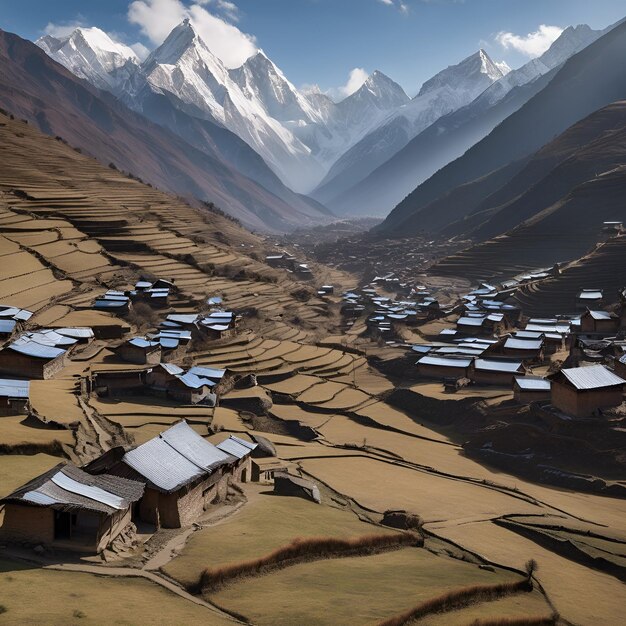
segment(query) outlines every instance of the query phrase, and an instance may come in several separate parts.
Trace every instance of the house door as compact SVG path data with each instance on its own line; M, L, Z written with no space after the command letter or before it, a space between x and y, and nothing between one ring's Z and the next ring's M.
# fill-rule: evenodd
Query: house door
M246 468L242 470L241 475L241 481L242 483L246 483L247 481L247 468Z
M65 512L55 511L54 518L54 540L67 540L71 538L72 530L72 514Z

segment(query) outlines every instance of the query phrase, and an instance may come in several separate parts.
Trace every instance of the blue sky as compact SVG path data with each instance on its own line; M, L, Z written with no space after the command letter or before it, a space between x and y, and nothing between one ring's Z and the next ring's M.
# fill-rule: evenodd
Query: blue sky
M0 0L0 27L34 40L45 32L63 32L63 26L78 24L99 27L126 43L153 48L181 14L192 14L212 40L216 53L232 66L254 46L261 47L297 86L315 84L338 95L355 67L369 72L379 69L401 84L413 96L422 82L444 67L456 63L482 46L495 61L504 60L512 67L519 67L559 32L554 27L562 28L572 24L586 23L595 28L602 28L626 16L626 2L622 0L456 0L194 0L89 0ZM358 71L352 75L355 83L362 72Z

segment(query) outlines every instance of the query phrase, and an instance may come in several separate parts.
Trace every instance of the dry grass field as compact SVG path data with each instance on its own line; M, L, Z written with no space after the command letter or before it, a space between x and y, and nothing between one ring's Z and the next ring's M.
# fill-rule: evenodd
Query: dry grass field
M98 339L86 352L73 354L65 368L49 380L31 382L32 417L0 417L0 492L5 494L63 460L86 463L113 445L142 443L181 419L214 444L231 434L259 434L274 443L278 457L321 485L322 506L297 498L268 495L271 488L248 484L221 516L218 506L197 530L183 532L174 548L163 549L153 573L184 587L197 579L205 568L259 558L303 536L353 537L387 530L359 518L379 522L387 509L406 509L424 520L426 548L404 548L378 554L312 561L233 582L205 598L259 625L325 624L341 626L374 624L448 591L474 584L489 584L521 579L519 572L529 558L536 558L541 589L425 618L418 623L468 625L476 620L551 615L548 599L568 624L614 626L626 611L622 580L583 560L601 555L617 566L625 566L626 500L540 485L471 460L443 428L434 429L420 410L420 399L463 407L433 383L412 386L414 401L405 412L385 401L395 383L370 366L364 353L341 349L347 344L368 349L368 356L394 354L359 336L366 329L362 319L346 331L336 302L319 299L313 288L332 275L336 295L356 285L356 278L333 269L323 270L312 285L304 285L259 261L275 247L220 215L197 209L101 165L18 121L0 116L0 302L34 311L29 328L75 326L113 327L136 334L134 321L88 309L95 297L110 288L130 288L139 277L173 279L175 287L169 308L154 313L159 321L169 313L205 311L207 297L220 296L227 307L244 314L237 336L193 346L180 363L228 369L229 375L256 374L259 387L226 392L217 408L186 406L154 396L130 396L119 399L80 395L80 380L92 371L132 369L109 350L116 341ZM120 577L95 577L92 573L46 570L3 558L0 586L9 590L1 623L135 623L176 624L224 624L232 621L156 584L121 571ZM509 391L474 389L463 397L496 405L511 397ZM260 398L272 406L255 416L244 407L260 405ZM557 552L558 541L571 542L577 550L571 554ZM435 334L448 323L432 322L420 331Z

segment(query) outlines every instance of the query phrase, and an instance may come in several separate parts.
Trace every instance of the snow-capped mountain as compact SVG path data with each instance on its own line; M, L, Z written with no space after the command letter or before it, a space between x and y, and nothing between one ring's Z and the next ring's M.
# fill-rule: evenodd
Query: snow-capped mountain
M70 35L62 38L56 38L48 34L35 42L52 58L63 65L78 77L86 79L99 88L109 90L116 87L117 83L120 79L120 71L127 66L131 68L137 66L139 59L133 50L129 47L114 41L104 32L96 27L86 28L78 27Z
M375 71L370 75L359 89L349 96L337 103L324 94L317 92L308 93L306 97L321 117L321 123L316 121L307 125L301 124L294 128L295 134L311 149L313 154L324 166L327 171L342 154L385 119L390 112L411 100L400 86L380 71Z
M335 168L353 154L356 158L337 176L314 195L337 213L385 213L399 202L420 183L457 158L486 136L499 124L545 87L551 74L572 56L592 43L606 31L595 31L584 25L567 28L545 53L494 82L474 100L450 114L442 117L420 133L383 163L365 176L360 176L365 170L363 156L356 153L356 148L344 155ZM379 147L385 139L390 144L403 141L403 129L396 129L396 137L389 126L384 137L380 136Z
M574 27L570 26L563 31L546 52L517 69L510 71L481 94L480 99L482 105L492 105L500 100L515 87L527 84L562 64L574 54L580 51L601 36L604 31L594 31L587 25L579 25Z
M241 81L242 88L222 62L211 51L195 30L189 20L185 20L172 31L163 44L151 53L140 68L141 78L125 86L126 96L132 100L146 84L153 89L172 93L183 102L235 133L259 153L275 172L292 188L299 191L306 191L320 175L320 167L311 156L311 151L285 126L268 112L258 93L267 94L269 89L263 90L257 85L253 86L245 80L250 71L244 71L234 77ZM275 79L277 83L269 83L280 91L280 74L274 72L269 80Z
M416 97L386 114L380 123L342 155L335 163L314 194L317 199L324 202L362 179L404 147L411 139L440 118L470 103L486 89L505 75L506 68L499 66L492 61L485 51L481 49L456 65L446 68L424 83ZM332 184L334 180L340 181L340 185Z

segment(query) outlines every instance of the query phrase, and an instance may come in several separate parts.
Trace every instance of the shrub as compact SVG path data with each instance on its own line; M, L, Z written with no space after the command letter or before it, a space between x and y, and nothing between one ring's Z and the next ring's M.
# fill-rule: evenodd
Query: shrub
M257 575L264 572L293 565L305 561L352 555L361 555L408 546L423 546L423 537L413 533L398 533L396 534L372 534L348 539L328 537L295 538L291 543L280 547L268 554L258 558L204 570L194 591L214 590L232 580L240 577Z
M456 589L425 601L402 613L380 622L378 626L404 626L431 614L442 613L462 608L473 603L494 600L506 596L522 592L530 592L533 587L529 580L525 579L516 582L502 583L491 585L477 585Z

